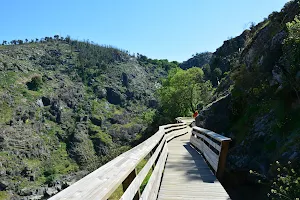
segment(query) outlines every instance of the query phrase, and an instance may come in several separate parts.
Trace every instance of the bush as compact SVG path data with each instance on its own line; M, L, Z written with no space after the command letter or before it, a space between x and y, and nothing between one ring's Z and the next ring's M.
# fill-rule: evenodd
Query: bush
M277 173L277 175L272 182L270 194L269 192L268 195L271 199L297 199L299 200L300 194L300 173L292 167L292 163L289 161L287 165L283 166L277 160L275 166Z
M26 84L29 90L31 90L38 91L42 86L43 80L42 82L42 77L37 75L37 76L32 77L31 81Z

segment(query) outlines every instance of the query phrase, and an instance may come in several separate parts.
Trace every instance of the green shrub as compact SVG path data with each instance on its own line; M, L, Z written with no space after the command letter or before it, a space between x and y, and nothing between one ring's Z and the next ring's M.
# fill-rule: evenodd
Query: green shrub
M32 90L37 91L41 88L43 83L42 78L41 76L37 75L33 77L32 77L31 81L26 84L29 90Z
M271 199L293 199L293 200L297 199L299 200L300 194L300 176L299 169L297 169L297 170L292 167L292 163L289 161L287 165L283 166L277 160L274 166L276 169L277 175L272 182L270 194L269 192L268 195Z
M6 200L10 199L8 192L4 191L0 191L0 200Z

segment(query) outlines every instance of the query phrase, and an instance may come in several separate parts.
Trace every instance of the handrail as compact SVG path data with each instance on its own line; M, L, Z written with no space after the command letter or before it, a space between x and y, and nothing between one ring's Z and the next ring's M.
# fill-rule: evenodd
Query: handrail
M198 127L193 127L192 134L190 139L190 143L200 151L213 169L219 179L222 179L225 168L227 152L228 152L229 143L231 139L222 135L216 133L212 131Z
M103 166L94 171L59 193L49 199L52 200L70 200L83 199L87 200L96 199L108 199L115 190L122 184L123 186L124 193L121 199L156 199L164 167L168 153L167 146L167 142L173 138L187 133L186 123L178 123L176 124L171 124L160 126L158 132L142 143L117 157ZM151 176L141 196L139 190L140 186L150 170L154 166L155 166ZM136 167L149 153L151 157L141 171L137 175Z

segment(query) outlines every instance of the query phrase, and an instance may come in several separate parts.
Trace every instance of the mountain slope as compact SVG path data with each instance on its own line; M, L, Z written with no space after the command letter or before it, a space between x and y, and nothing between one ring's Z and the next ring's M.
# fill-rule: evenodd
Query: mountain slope
M0 46L0 108L1 112L0 125L0 196L10 196L16 199L24 199L28 197L43 198L52 195L70 184L90 171L100 166L136 144L140 141L147 127L151 124L156 111L157 103L154 93L159 84L159 78L167 76L167 69L158 64L140 65L140 59L130 55L125 51L110 47L99 46L88 42L73 41L68 37L64 39L46 37L40 42L15 45ZM167 61L165 66L169 66Z

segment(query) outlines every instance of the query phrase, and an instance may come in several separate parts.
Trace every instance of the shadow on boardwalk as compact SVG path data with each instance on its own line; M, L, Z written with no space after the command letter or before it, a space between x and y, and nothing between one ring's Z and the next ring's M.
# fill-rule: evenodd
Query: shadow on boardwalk
M194 148L190 146L189 140L191 135L190 133L174 139L168 143L168 151L169 153L165 167L158 197L159 200L171 200L180 199L184 200L189 199L206 200L210 199L217 200L225 200L230 199L227 193L208 166L201 154L198 153Z

